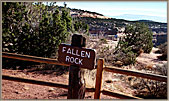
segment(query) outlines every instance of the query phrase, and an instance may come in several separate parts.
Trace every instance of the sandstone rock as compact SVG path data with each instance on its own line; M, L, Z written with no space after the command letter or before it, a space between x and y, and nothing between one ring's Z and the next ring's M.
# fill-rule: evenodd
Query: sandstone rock
M27 90L30 88L26 86L25 87L24 85L24 89Z
M55 89L50 87L48 91L50 92L55 91L53 90Z
M119 61L117 61L113 63L115 64L113 65L122 66L123 64L123 62Z

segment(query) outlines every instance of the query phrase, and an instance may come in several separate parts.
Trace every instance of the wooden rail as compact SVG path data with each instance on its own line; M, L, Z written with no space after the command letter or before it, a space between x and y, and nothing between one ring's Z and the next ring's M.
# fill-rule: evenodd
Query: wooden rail
M106 90L102 90L101 92L102 94L114 97L122 99L141 99L143 98L136 97L129 95L122 94L108 91Z
M103 59L99 59L98 61L97 70L96 77L95 90L94 99L100 99L100 91L102 84L101 86L102 82L102 78L103 68L104 60Z
M71 66L63 63L58 62L56 59L52 59L40 57L32 56L28 55L24 55L12 53L2 52L2 57L7 58L17 59L20 60L29 61L43 63L52 64L66 66Z
M30 79L18 77L7 75L2 75L2 79L7 80L9 80L19 82L33 84L46 86L55 87L66 89L68 89L68 85L61 84L49 82L50 81L45 81L32 79L28 78ZM93 88L86 88L86 92L93 92L96 90Z
M128 75L139 77L145 78L149 79L154 80L165 82L167 82L167 76L163 76L155 74L145 73L133 71L124 69L117 68L110 66L112 67L108 66L110 67L104 67L104 70L110 72L123 74Z
M107 66L103 68L105 69L103 70L110 72L118 73L128 75L139 77L147 78L149 79L156 80L164 82L167 82L167 76L163 76L154 74L150 74L138 72L134 71L128 70L117 68L111 66ZM2 57L15 59L27 61L37 62L44 63L59 65L66 66L71 66L63 63L59 63L56 59L52 59L40 57L25 55L18 54L12 53L2 52Z

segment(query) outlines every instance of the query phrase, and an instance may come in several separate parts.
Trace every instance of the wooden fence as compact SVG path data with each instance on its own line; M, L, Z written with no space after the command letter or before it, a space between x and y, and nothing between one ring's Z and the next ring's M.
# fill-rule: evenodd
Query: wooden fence
M130 95L122 94L105 90L101 90L102 74L103 70L114 73L118 73L128 75L139 77L145 78L153 80L157 80L163 82L167 82L167 76L164 76L152 74L143 73L135 71L121 69L110 66L104 66L104 61L103 59L99 59L97 65L96 81L95 88L86 88L86 92L95 92L94 95L94 99L100 99L100 95L101 93L105 95L110 95L108 96L116 97L122 99L140 99L142 98L135 97ZM38 57L26 55L17 54L13 53L2 52L2 57L7 58L16 59L20 60L36 62L52 64L65 66L69 66L69 65L61 63L60 63L55 59L53 59ZM40 85L56 87L67 89L68 89L68 85L59 84L50 82L43 81L31 79L29 79L17 77L6 75L2 75L2 79L15 81L20 82L35 84Z

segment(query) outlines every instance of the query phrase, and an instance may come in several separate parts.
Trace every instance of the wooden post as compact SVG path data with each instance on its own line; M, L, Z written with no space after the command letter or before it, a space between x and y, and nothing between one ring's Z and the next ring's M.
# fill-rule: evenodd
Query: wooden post
M102 87L101 83L102 85L102 76L103 70L104 60L103 59L99 59L97 65L97 70L96 77L95 90L94 99L100 99L101 85Z
M84 75L84 71L78 66L71 65L69 68L69 81L68 94L67 99L84 99L85 95L85 82ZM86 43L85 44L86 40L82 35L80 35L74 34L72 37L72 41L71 46L81 47L85 47Z

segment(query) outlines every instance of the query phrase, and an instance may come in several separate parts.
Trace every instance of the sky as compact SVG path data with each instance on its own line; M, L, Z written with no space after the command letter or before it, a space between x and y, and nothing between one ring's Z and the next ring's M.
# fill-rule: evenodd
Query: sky
M67 5L67 7L79 9L86 10L99 13L109 17L115 17L128 14L129 15L139 15L150 16L159 17L158 18L154 19L159 21L157 22L167 22L167 2L165 1L151 1L147 2L143 1L137 1L133 2L133 1L128 2L106 1L68 1L64 3L68 4ZM56 2L57 5L62 6L64 2L58 2L60 1ZM153 20L153 17L150 17L152 18L148 20ZM125 18L124 15L123 18ZM149 18L148 16L147 19ZM127 17L126 19L128 19Z

